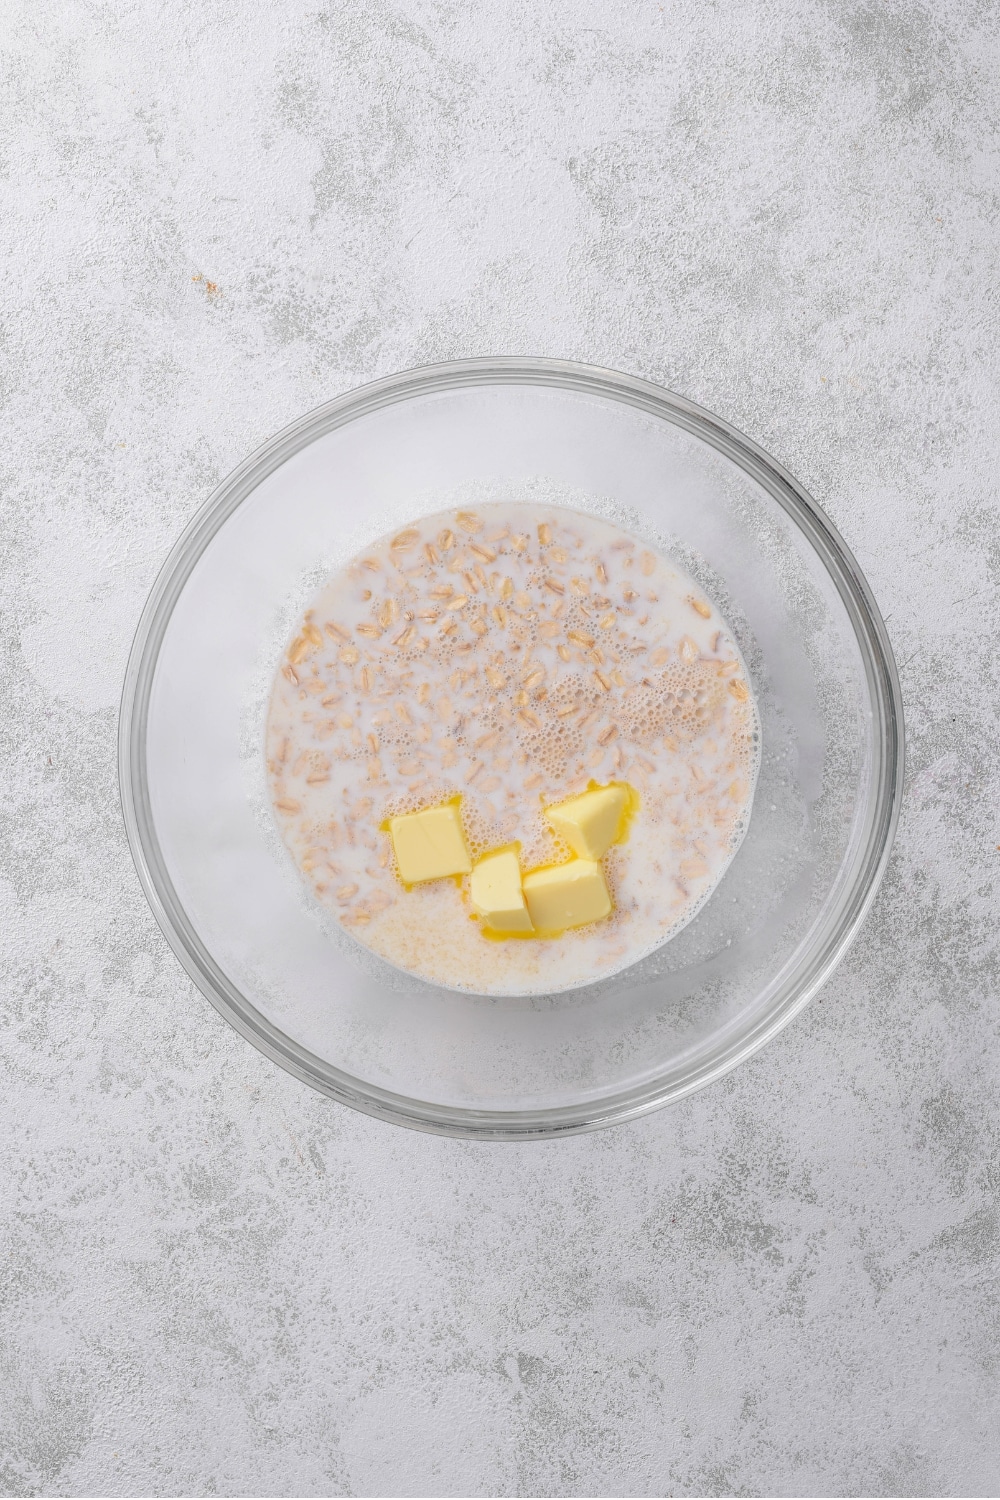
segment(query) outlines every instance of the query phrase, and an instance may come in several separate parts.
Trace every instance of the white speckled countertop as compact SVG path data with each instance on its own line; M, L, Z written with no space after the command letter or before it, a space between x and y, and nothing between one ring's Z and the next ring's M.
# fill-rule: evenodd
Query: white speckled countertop
M977 0L714 0L539 0L323 0L111 1L13 0L5 13L2 112L3 691L0 1486L4 1495L961 1495L998 1493L998 1252L997 623L998 39L995 10ZM542 1146L473 1145L409 1133L340 1109L278 1071L233 1034L178 970L139 892L119 818L115 754L117 700L135 619L170 542L217 481L264 438L306 409L365 380L432 360L493 352L589 359L650 377L719 412L763 444L825 504L869 575L897 649L909 720L908 788L894 860L863 937L820 999L763 1053L718 1085L637 1125Z

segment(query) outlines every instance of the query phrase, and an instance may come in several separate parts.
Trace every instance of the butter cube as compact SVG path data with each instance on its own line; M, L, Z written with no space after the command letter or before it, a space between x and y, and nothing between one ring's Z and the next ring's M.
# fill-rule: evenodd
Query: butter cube
M620 836L624 814L630 799L628 787L621 785L611 785L592 790L545 809L545 816L553 828L565 841L576 855L588 860L599 860Z
M536 871L523 878L523 892L532 923L541 932L554 934L602 919L611 912L612 903L601 867L595 860L575 859L566 864Z
M401 880L407 885L468 873L471 869L471 862L464 836L457 803L449 803L430 809L389 819L389 829Z
M520 869L516 852L508 849L485 857L473 867L470 884L470 894L473 907L486 926L498 933L532 932L533 928L522 892Z

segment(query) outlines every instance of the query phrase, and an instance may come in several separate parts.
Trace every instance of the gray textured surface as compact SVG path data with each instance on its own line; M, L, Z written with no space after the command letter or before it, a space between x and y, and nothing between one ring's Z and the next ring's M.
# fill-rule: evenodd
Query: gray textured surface
M996 1494L998 1337L997 608L997 10L973 0L927 7L898 0L785 0L303 3L12 0L2 15L3 287L3 740L0 1487L5 1494ZM869 574L898 650L909 715L909 786L894 863L863 938L820 1000L767 1051L722 1084L637 1126L541 1147L486 1147L412 1135L336 1108L277 1071L232 1034L178 971L139 893L120 826L115 779L115 708L134 620L169 543L221 475L303 409L366 379L436 358L492 352L577 356L648 375L718 411L762 442L826 504Z

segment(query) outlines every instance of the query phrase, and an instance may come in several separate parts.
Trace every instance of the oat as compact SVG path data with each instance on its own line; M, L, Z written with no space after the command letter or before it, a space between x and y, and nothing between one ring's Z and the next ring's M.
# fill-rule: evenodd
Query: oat
M749 692L745 683L740 679L732 679L728 685L730 692L737 701L744 702L748 700L749 696Z
M551 577L546 577L544 581L544 587L557 594L561 595L565 593L565 587L563 583L556 579Z
M299 636L293 641L288 650L289 661L294 665L300 664L310 653L313 648L310 643L303 636Z
M607 630L613 627L616 621L615 614L609 614L600 618L598 622L599 628L603 630Z
M442 553L448 552L455 544L455 539L453 534L449 529L444 529L439 534L437 538L437 545Z
M301 811L301 804L294 799L288 798L280 798L275 801L275 806L282 812L288 815L292 815Z
M567 632L567 639L581 646L589 648L595 645L595 638L579 630L571 630Z
M608 692L611 686L610 679L605 676L601 671L595 669L593 676L604 692Z
M608 580L608 575L605 567L602 562L598 562L595 567L595 574L599 582L606 584Z
M495 551L486 545L479 543L470 543L470 551L483 561L489 563L495 561L497 555Z
M710 618L712 612L710 607L705 602L694 597L690 597L687 601L695 612L704 619Z
M299 679L292 666L287 664L282 667L282 674L294 685L298 685Z
M648 552L644 552L640 558L640 570L644 576L651 576L655 570L656 564L654 556Z
M551 527L546 523L540 523L537 528L537 532L539 544L544 547L548 546L551 542L552 538Z
M458 610L464 608L468 602L468 597L462 594L449 601L445 608L449 610Z
M618 734L617 726L612 723L606 726L597 737L598 744L605 745Z
M407 625L397 636L393 638L392 644L397 647L407 647L417 634L416 629L413 625Z
M418 542L421 534L415 529L407 529L396 536L390 543L390 547L393 552L399 553L411 550Z
M348 631L335 622L328 621L324 623L324 629L328 635L337 640L347 643L350 639L350 635Z
M351 666L356 664L360 658L360 653L356 647L352 646L348 646L342 648L338 654L341 662L346 665Z
M482 529L483 523L479 517L473 512L469 511L459 511L456 515L456 522L460 528L470 534L474 534Z
M570 659L570 651L565 645L559 644L556 649L560 659L567 663Z

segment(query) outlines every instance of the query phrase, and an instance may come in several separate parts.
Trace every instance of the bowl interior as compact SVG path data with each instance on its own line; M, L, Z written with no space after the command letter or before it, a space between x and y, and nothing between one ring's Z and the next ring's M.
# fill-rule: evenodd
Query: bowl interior
M754 1048L808 998L839 956L871 897L891 837L901 748L891 659L857 568L821 515L763 455L705 415L644 384L564 366L483 366L415 373L322 409L268 446L222 486L175 550L149 603L133 656L123 718L123 794L140 872L168 937L198 983L245 1034L300 1076L350 1103L410 1124L460 1133L544 1134L618 1119L704 1083ZM267 690L287 629L322 576L369 541L416 516L455 505L529 496L597 512L672 551L718 602L737 636L755 684L762 724L761 770L749 832L720 886L689 927L623 975L559 995L497 999L460 994L404 977L338 931L308 900L271 824L261 750Z

